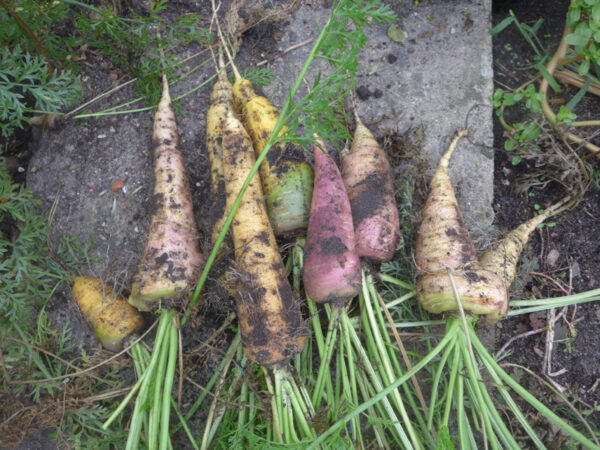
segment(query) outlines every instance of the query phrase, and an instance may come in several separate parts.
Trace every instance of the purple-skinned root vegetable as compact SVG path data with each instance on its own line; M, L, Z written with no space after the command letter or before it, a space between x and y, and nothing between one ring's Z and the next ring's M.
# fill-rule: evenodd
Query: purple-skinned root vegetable
M378 144L371 133L362 122L356 113L355 115L357 124L352 145L349 151L342 152L341 162L343 178L350 202L356 238L356 249L359 256L370 258L377 261L390 261L398 245L400 238L400 227L398 211L395 200L390 164L384 151Z
M305 290L311 299L319 303L329 302L338 305L357 295L361 287L360 261L357 252L350 204L339 169L327 151L323 142L319 140L314 146L315 176L311 208L306 240L303 275Z

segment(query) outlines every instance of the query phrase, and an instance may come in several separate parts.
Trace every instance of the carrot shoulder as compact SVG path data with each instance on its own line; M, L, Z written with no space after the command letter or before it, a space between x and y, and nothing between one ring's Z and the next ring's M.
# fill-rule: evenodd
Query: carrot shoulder
M292 142L275 144L262 163L260 169L261 182L266 199L267 211L273 228L276 235L290 236L304 233L308 222L311 201L313 181L313 170L305 159L305 152L300 146ZM279 118L279 111L265 96L257 94L251 82L238 76L233 86L233 91L235 108L252 140L257 157L263 152Z

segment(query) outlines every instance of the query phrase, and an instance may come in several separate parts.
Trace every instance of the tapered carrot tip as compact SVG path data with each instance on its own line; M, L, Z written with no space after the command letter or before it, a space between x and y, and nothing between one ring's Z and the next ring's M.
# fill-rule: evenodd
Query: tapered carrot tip
M353 138L353 142L352 146L361 146L380 147L369 129L357 118L356 129Z
M455 270L476 259L476 251L473 243L470 238L463 215L459 207L447 170L450 158L457 146L458 140L466 135L466 131L461 131L454 138L451 144L440 160L438 167L430 183L430 192L423 211L421 224L418 231L415 255L417 269L423 273L435 272L449 268Z
M516 275L516 267L522 252L529 239L532 232L547 219L563 210L565 206L571 199L569 196L554 205L520 225L512 231L504 238L481 256L480 261L483 268L497 274L504 282L507 288L511 285Z

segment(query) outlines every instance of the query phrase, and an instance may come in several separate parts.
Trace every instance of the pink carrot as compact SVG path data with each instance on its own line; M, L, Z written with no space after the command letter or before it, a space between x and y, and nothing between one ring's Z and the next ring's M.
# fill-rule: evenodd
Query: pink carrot
M323 142L319 140L314 147L315 177L305 252L303 277L307 294L316 302L341 303L357 295L361 287L360 261L357 253L350 204L339 169L327 151Z

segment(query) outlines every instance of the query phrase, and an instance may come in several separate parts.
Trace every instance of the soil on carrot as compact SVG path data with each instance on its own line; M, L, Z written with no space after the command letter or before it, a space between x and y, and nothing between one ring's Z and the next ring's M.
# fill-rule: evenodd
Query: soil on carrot
M10 163L27 169L28 179L33 179L42 165L51 167L45 180L36 180L35 192L49 207L60 191L63 222L56 222L55 236L72 231L74 222L87 223L105 265L92 263L89 273L112 281L121 292L133 274L148 226L152 181L150 142L152 113L148 111L123 121L120 116L80 120L81 126L62 126L44 131L41 149L38 130L18 136L23 146L11 156ZM578 206L552 220L554 226L541 228L528 244L512 298L542 297L563 295L562 289L580 292L600 287L600 245L595 235L600 225L600 190L592 186ZM550 371L560 373L550 378L574 403L579 411L589 411L595 427L600 427L600 413L592 412L600 400L600 333L600 306L590 304L570 309L554 325L554 343L550 360ZM231 310L233 302L219 285L218 275L232 268L231 252L222 254L203 294L204 304L188 323L183 338L185 377L181 399L182 412L191 406L218 365L232 337L228 331L215 334ZM495 224L501 234L536 213L535 204L545 208L565 195L563 189L555 182L520 193L523 178L537 168L526 162L513 166L512 156L503 150L504 138L502 128L495 123ZM212 82L180 102L185 115L178 115L182 151L186 160L199 229L209 230L213 215L209 162L204 154L206 115ZM244 30L236 62L240 68L275 58L285 23L285 10L295 2L269 1L264 3L282 10L277 16L270 16L259 8L241 8L238 17L231 19L231 29ZM534 24L540 17L545 19L539 34L549 48L554 48L562 31L568 0L501 1L495 0L493 12L494 25L506 17L510 8L523 23ZM517 69L532 63L531 49L513 26L494 37L494 68L497 87L516 87L528 80L528 73ZM68 286L61 286L46 311L57 324L70 323L74 340L80 348L97 349L97 344L73 303ZM503 361L526 367L543 379L546 331L516 340L510 345L511 356ZM101 55L91 53L85 67L83 86L86 98L90 99L114 86L123 74ZM546 329L547 314L532 314L499 322L497 350L517 334ZM210 2L169 2L169 14L177 15L189 9L205 18L207 27L210 16ZM536 378L530 377L521 369L508 369L539 397L556 401L556 396ZM93 106L94 111L130 100L136 96L134 87L127 87ZM117 248L101 244L114 238L111 221L127 224L127 233ZM43 431L19 448L54 448ZM599 109L595 99L585 99L577 113L585 118ZM358 95L361 100L382 95L377 87L360 85ZM396 180L400 179L407 169L398 165L405 158L390 154ZM535 425L549 440L551 431L541 416ZM381 142L394 139L383 130L372 129ZM146 128L147 141L138 142L134 129ZM201 239L206 255L211 249L208 230ZM114 180L124 180L125 190L111 191ZM205 419L205 413L197 414L191 426L196 427ZM91 220L92 215L105 217L101 227ZM188 444L184 437L173 446L184 449ZM419 131L414 129L414 135L407 139L417 143ZM557 401L557 407L568 415L565 404ZM419 188L425 191L427 180L419 180ZM14 176L23 181L23 173L14 169ZM94 168L84 173L77 171L81 167ZM34 148L39 149L34 159L30 159ZM222 7L225 11L231 2L225 1ZM81 153L84 147L92 148L88 153ZM130 370L128 381L134 380ZM193 128L197 133L184 132Z
M574 417L565 404L549 389L548 384L565 395L596 427L600 427L600 415L596 408L600 401L600 360L598 353L600 346L600 306L594 302L563 311L559 308L552 314L560 319L554 322L549 312L535 313L501 321L496 351L515 336L538 332L515 340L509 346L510 356L503 362L524 367L532 371L536 377L527 376L526 371L515 366L507 366L512 374L517 377L539 398L554 401L557 408L568 417ZM520 299L553 297L600 288L600 245L595 236L600 224L600 189L592 184L581 201L576 207L553 218L533 236L523 255L521 268L510 297ZM546 169L533 162L524 160L514 166L512 154L504 150L505 134L499 122L495 119L495 148L494 207L496 214L495 224L500 233L504 233L536 213L536 208L548 207L565 195L565 189L557 182L549 182L538 175L538 171ZM533 63L535 55L531 47L515 27L511 26L495 36L493 41L495 88L514 89L531 79L532 71L519 70ZM533 26L541 17L544 21L538 34L543 45L551 51L556 48L563 30L568 1L535 0L530 2L494 1L493 24L499 24L512 11L521 22ZM599 100L588 94L575 110L579 118L597 115ZM556 104L569 100L578 90L562 84L563 94L548 93ZM555 146L563 146L562 142L542 134L541 151L551 155ZM582 150L577 153L591 165L596 173L599 169L593 157ZM537 424L540 430L547 430L546 439L558 439L544 424L544 420L540 417ZM509 118L513 123L522 119L523 112L512 108ZM568 175L564 172L552 174L558 178ZM553 321L552 332L547 331Z

